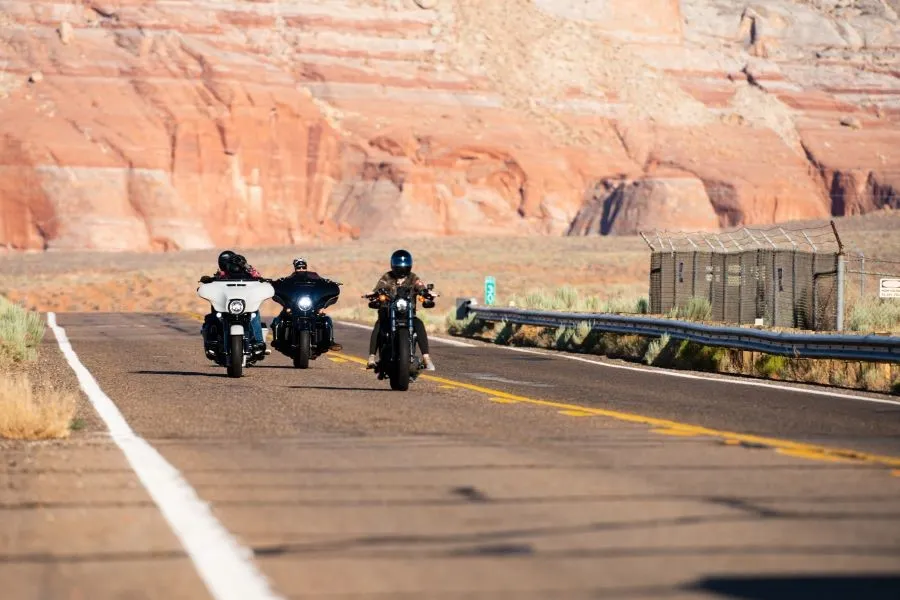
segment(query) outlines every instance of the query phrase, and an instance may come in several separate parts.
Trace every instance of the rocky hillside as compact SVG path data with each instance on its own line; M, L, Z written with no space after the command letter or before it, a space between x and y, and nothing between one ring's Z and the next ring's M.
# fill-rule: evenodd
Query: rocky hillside
M602 0L59 0L0 0L0 246L16 249L162 249L297 243L314 237L482 234L626 234L645 228L706 229L866 212L900 203L900 0Z

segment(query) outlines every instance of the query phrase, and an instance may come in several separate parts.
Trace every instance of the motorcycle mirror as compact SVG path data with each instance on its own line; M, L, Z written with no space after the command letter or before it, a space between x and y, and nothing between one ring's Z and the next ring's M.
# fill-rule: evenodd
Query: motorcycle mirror
M427 288L429 291L434 289L434 285L433 283L429 283L428 285L427 283Z

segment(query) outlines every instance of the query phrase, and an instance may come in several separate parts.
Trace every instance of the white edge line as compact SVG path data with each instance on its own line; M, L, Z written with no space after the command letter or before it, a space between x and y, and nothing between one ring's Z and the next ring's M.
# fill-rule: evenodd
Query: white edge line
M81 387L109 430L111 437L123 453L138 477L190 557L212 596L217 600L280 599L271 589L268 582L253 564L250 550L240 545L213 515L209 507L174 467L163 458L147 441L135 434L115 404L102 390L96 380L76 355L64 329L57 324L55 312L47 312L47 323L57 339L58 345L77 377Z
M722 383L774 389L799 393L831 397L841 399L900 406L900 401L811 389L760 381L749 381L727 376L714 377L693 373L688 373L659 368L645 368L626 365L613 364L568 354L498 345L490 345L490 347L511 351L577 361L586 363L601 367L639 372L643 374L676 377Z
M434 341L451 346L473 348L477 346L475 344L439 337L429 334L428 337L429 342ZM358 323L343 321L335 321L336 324L352 327L360 329L372 330L373 325L367 325Z

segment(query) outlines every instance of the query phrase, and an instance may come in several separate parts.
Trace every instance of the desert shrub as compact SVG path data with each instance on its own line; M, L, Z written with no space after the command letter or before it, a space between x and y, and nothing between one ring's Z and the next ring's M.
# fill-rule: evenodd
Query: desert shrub
M667 347L671 340L669 334L665 334L660 337L651 341L648 346L643 358L643 359L646 364L651 365L657 360L663 350Z
M762 355L756 362L755 367L757 373L768 378L778 378L786 371L788 364L788 358L776 355Z
M676 319L701 322L710 320L712 315L712 309L709 300L705 298L695 297L691 297L688 302L673 308L669 313L669 317Z
M12 303L4 297L0 297L0 366L22 363L34 359L37 354L37 347L43 339L45 327L42 317L39 313L29 311L17 304Z
M868 332L900 332L900 303L892 299L871 300L858 302L851 308L847 324L848 328L853 331Z

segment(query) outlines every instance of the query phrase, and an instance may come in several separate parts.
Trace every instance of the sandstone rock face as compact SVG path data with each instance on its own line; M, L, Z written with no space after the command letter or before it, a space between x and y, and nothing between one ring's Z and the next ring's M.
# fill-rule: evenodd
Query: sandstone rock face
M426 236L466 234L626 234L649 228L712 230L720 227L867 212L900 204L900 31L898 0L745 2L733 0L327 0L165 2L152 0L117 0L108 2L0 0L0 247L22 249L162 250L230 245L295 244L313 238Z

